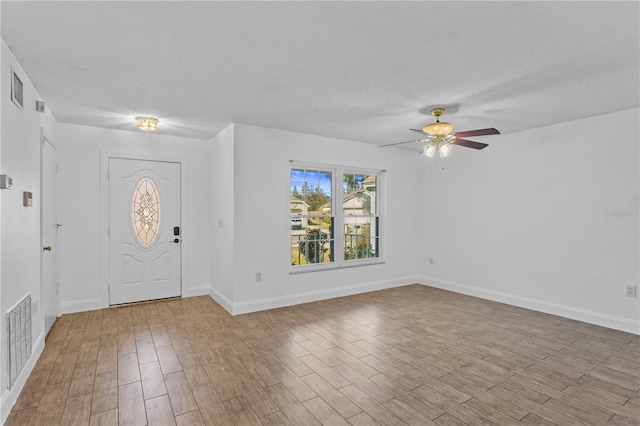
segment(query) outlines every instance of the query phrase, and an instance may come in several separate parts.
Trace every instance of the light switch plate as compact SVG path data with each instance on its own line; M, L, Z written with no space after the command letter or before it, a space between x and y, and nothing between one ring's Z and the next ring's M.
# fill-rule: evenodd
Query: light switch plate
M26 207L32 207L32 193L30 192L25 192L27 191L23 192L23 206Z

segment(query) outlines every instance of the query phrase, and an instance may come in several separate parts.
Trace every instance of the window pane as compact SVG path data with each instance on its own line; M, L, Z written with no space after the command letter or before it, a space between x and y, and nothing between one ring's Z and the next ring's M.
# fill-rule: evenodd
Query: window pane
M318 181L317 185L314 189L314 193L312 194L313 200L310 202L318 206L318 213L325 215L329 215L332 214L332 173L322 171L318 173Z
M291 199L295 198L304 201L304 197L302 195L301 190L304 180L304 170L298 169L291 169L290 174L290 185Z
M377 214L377 175L373 174L345 173L343 176L343 214L345 215Z
M307 212L298 214L331 214L332 173L327 171L300 169L291 169L290 178L290 184L291 200L297 200L301 201L300 206L303 202ZM292 209L292 214L295 214Z
M345 216L344 235L344 260L353 260L375 258L379 256L378 244L379 236L378 218L370 216L366 217L361 216L357 217L353 216L351 217Z
M327 217L315 216L306 218L302 218L300 223L293 223L297 218L292 216L291 235L291 265L300 265L333 262L334 256L334 240L333 225L334 221L332 217Z

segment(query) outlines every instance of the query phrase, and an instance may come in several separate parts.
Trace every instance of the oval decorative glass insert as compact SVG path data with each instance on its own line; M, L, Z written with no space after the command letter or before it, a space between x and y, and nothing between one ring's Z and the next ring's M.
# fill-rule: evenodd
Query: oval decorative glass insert
M140 180L133 191L131 210L132 214L132 225L135 236L141 245L147 247L155 241L159 231L161 216L161 208L159 196L157 188L152 179L145 177Z

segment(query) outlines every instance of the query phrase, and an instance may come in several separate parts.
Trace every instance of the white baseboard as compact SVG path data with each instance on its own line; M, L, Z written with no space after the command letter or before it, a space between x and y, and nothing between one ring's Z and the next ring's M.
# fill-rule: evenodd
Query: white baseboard
M546 313L580 321L613 329L635 334L640 334L640 321L623 318L573 307L529 298L461 284L429 277L421 276L418 281L420 284L467 295L520 307Z
M190 287L183 289L182 297L184 298L201 296L206 295L210 295L211 290L211 286L207 284L203 285L191 287Z
M95 299L89 299L60 303L60 311L61 315L103 309L109 307L107 302L106 305L100 297ZM211 286L207 284L193 287L189 287L183 290L182 297L193 297L205 295L210 295Z
M300 304L341 297L413 284L417 282L417 276L411 276L391 280L387 280L328 289L262 299L233 303L214 289L210 296L225 309L233 315L237 315Z
M45 340L44 333L41 333L36 340L32 348L32 354L17 379L12 388L3 393L1 398L0 419L0 424L4 424L8 417L12 408L13 407L26 383L27 380L44 349Z
M98 298L99 299L91 299L68 302L60 303L60 308L61 314L67 314L81 312L96 310L108 307L104 305L102 299Z
M225 296L214 288L210 286L210 291L209 296L228 312L233 316L233 303Z

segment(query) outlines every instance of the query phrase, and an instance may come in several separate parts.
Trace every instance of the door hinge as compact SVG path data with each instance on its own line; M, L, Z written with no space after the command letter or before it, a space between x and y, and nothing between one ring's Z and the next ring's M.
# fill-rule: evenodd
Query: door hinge
M108 227L107 230L107 235L110 239L110 227Z
M59 172L59 164L56 164L56 174L60 173Z
M108 291L109 297L111 294L111 287L112 286L108 285Z
M60 288L60 283L56 283L55 293L58 294L59 294Z

